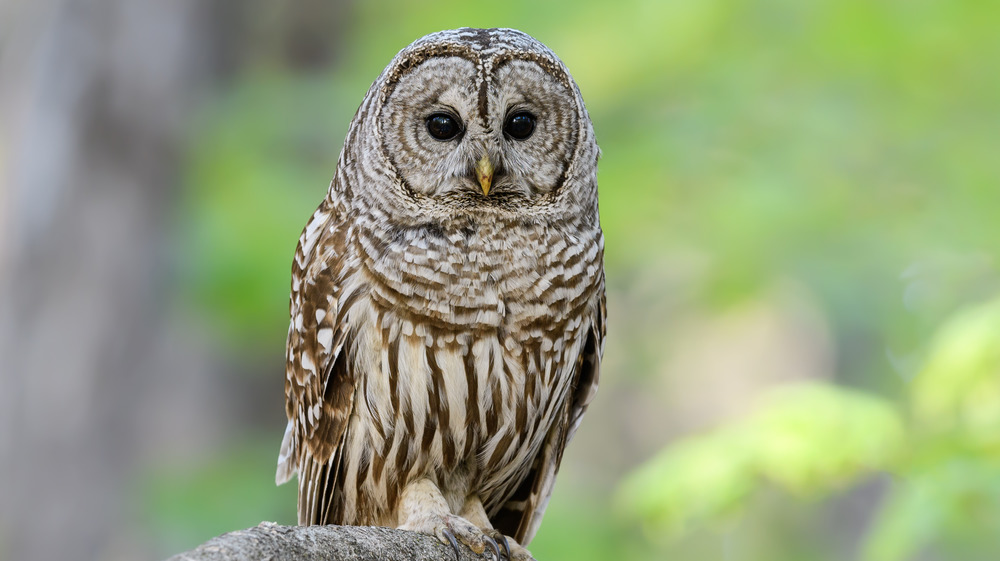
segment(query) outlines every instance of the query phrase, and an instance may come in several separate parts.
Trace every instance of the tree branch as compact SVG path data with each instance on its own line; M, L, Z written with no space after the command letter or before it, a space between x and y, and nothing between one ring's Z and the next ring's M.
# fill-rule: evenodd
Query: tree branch
M284 526L269 522L263 522L256 527L224 534L210 540L193 550L173 556L166 561L232 561L241 560L296 561L451 561L455 559L455 553L450 546L444 545L433 537L408 531L378 527L348 526ZM459 561L480 561L493 558L489 550L477 556L466 547L460 545Z

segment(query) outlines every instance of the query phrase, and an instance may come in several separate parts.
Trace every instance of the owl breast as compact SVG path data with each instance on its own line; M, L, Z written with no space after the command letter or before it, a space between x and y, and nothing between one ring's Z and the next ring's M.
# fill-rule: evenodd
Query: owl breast
M349 428L350 448L365 451L346 459L344 486L344 511L357 513L358 519L347 523L396 525L393 506L403 485L418 477L431 477L447 492L447 500L457 511L468 493L479 493L488 512L494 512L525 476L569 391L570 370L575 366L588 325L582 325L599 272L601 243L599 235L588 240L542 225L494 221L488 224L463 223L426 225L402 229L376 228L374 220L357 220L352 253L362 274L356 274L344 293L359 294L344 315L352 336L347 356L359 381Z

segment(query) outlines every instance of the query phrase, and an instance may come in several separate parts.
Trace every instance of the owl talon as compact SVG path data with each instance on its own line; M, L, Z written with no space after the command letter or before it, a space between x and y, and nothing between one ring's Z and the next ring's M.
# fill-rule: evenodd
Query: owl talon
M506 559L509 561L511 560L511 552L509 544L507 538L501 534L499 538L500 543L502 544L505 551ZM499 560L499 555L498 558Z
M499 544L503 546L506 561L534 561L534 558L529 551L510 538L495 530L486 532Z
M512 559L510 546L507 538L499 531L492 529L484 529L484 533L489 541L495 546L498 544L503 547L505 558L509 561ZM494 550L497 561L501 561L502 557L498 547Z
M492 551L494 555L495 561L501 561L499 545L497 543L492 537L486 536L485 541L487 545Z
M456 538L454 534L451 530L446 528L441 531L442 536L446 538L455 552L456 561L460 561L460 553L458 544Z

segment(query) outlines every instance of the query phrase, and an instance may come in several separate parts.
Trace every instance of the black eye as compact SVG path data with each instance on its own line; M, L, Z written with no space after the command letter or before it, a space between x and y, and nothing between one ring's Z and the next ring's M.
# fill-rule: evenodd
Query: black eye
M517 112L508 117L504 126L504 131L507 135L516 140L524 140L531 136L535 128L536 119L535 116L527 112Z
M444 141L452 139L462 131L461 127L453 116L443 113L436 113L427 118L427 129L431 136L438 140Z

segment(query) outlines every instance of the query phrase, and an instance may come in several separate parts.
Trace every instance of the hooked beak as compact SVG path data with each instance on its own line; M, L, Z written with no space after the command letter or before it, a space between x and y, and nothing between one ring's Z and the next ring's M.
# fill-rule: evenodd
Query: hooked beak
M476 175L482 189L484 196L488 196L491 185L494 169L488 155L484 155L476 164Z

